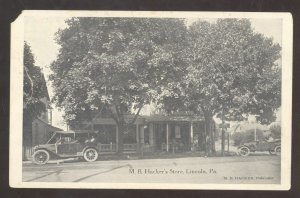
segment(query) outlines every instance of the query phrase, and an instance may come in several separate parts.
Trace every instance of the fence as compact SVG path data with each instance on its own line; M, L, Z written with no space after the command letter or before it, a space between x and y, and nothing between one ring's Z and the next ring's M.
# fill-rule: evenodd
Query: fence
M100 153L102 152L103 153L113 153L117 151L117 149L116 144L112 144L113 143L109 144L98 144L98 146L97 146Z
M141 147L141 152L145 153L149 153L154 152L155 148L154 145L146 144L142 144Z
M137 151L137 144L124 144L124 149L125 153L127 151Z
M100 153L113 153L117 152L117 146L118 145L110 143L112 144L98 144L98 146L97 146ZM133 152L137 152L137 144L124 144L123 147L123 151L128 153Z

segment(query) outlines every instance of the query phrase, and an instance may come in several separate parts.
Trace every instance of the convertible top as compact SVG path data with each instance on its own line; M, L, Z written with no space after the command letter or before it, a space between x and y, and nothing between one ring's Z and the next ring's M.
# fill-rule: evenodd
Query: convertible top
M64 134L76 134L91 133L96 133L99 131L87 130L69 130L67 131L55 131L55 133Z

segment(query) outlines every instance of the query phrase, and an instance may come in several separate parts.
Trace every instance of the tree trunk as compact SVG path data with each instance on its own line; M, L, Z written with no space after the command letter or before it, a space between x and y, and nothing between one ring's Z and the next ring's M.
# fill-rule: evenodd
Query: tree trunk
M212 153L215 154L216 153L215 144L215 135L214 137L215 133L215 127L212 120L211 121L210 130L210 134L212 142L211 149L212 149Z
M212 120L213 120L212 116L205 116L205 132L206 130L205 139L206 137L205 145L206 143L205 147L205 149L206 147L205 152L207 156L211 156L214 152L215 154L214 137L212 127Z
M225 154L225 132L224 127L222 127L222 131L221 144L221 153L223 157Z
M118 137L117 136L118 140L118 143L117 141L118 147L117 154L121 154L119 155L123 154L124 147L124 143L123 141L124 137L124 133L126 129L126 125L122 122L121 122L117 124L118 126L118 135L117 133Z

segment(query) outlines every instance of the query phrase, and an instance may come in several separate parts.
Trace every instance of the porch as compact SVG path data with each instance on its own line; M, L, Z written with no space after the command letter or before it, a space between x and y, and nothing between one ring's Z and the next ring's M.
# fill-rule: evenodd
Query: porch
M181 116L175 115L169 116L154 115L150 116L140 116L133 125L129 128L127 133L125 133L123 141L124 143L124 153L128 153L141 152L145 153L150 152L170 152L174 153L192 151L203 151L205 148L205 123L202 117L198 116L189 116L185 115ZM93 130L99 131L99 135L98 139L99 143L99 151L102 153L114 153L118 151L118 136L119 130L113 119L107 118L98 118L93 121L92 126Z

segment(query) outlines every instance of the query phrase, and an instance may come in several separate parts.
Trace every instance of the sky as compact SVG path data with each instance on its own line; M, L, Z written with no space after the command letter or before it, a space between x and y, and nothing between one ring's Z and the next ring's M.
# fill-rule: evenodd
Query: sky
M47 83L50 99L53 95L53 90L51 84L48 80L48 77L51 72L49 65L55 60L57 55L58 55L59 45L56 44L55 39L55 34L59 29L63 29L68 26L64 23L67 18L61 17L37 17L27 16L25 18L24 29L24 33L25 41L30 45L35 58L35 65L41 67L45 75ZM256 18L250 20L255 32L261 33L268 37L272 37L275 42L281 45L282 39L282 19L264 19ZM53 118L52 123L53 125L66 130L66 126L62 116L64 112L60 112L53 103L53 114L52 112ZM195 18L187 19L187 23L188 25L197 20L199 20ZM213 22L217 19L201 19Z

